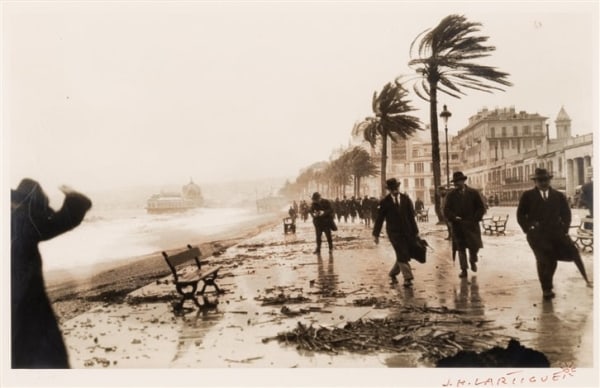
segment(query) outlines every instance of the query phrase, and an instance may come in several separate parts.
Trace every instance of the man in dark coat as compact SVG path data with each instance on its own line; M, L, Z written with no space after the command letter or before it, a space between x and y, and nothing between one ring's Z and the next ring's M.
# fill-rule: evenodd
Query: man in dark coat
M527 240L536 258L537 271L543 294L544 299L550 299L554 297L553 286L553 277L557 267L557 260L573 260L580 255L568 235L569 228L571 221L571 212L564 194L550 187L551 176L546 169L536 168L533 179L536 187L522 193L517 210L517 220L522 230L527 236Z
M414 207L411 200L407 195L399 193L399 182L394 178L386 180L386 183L389 194L382 199L380 203L372 234L373 235L375 244L379 244L379 238L384 220L386 224L386 232L396 254L396 261L389 274L392 283L398 282L396 277L401 271L404 279L404 287L412 287L413 276L411 268L409 264L410 256L410 247L414 244L418 237L419 231L416 223Z
M312 203L310 209L310 213L312 216L316 234L316 248L314 254L320 255L322 240L322 234L325 233L329 249L329 253L331 254L333 249L332 237L331 232L334 227L334 217L332 205L327 199L322 198L318 191L312 194Z
M451 224L453 255L458 252L461 271L459 277L463 278L467 276L467 271L468 267L467 262L466 250L469 250L469 263L473 272L477 272L477 251L483 247L479 223L485 213L485 206L481 196L478 191L469 187L465 183L467 177L462 172L458 171L453 173L453 177L452 181L455 186L446 196L443 213L447 219Z
M38 183L30 179L23 179L16 190L11 190L11 362L12 368L69 368L68 358L62 335L46 292L42 269L42 261L38 246L39 242L47 240L75 228L80 223L91 206L91 201L83 195L75 192L65 186L60 189L66 194L61 210L55 211L50 208L48 199Z

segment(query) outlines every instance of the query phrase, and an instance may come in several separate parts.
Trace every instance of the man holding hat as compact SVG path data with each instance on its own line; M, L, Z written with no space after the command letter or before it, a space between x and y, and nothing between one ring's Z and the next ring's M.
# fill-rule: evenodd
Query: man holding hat
M557 260L571 260L580 259L578 251L568 236L569 227L571 222L571 212L566 198L564 194L550 187L551 174L545 169L536 167L534 176L535 188L523 192L517 208L517 220L523 231L527 236L527 240L535 256L539 281L543 292L543 299L552 299L555 295L553 291L553 277L557 267Z
M380 203L372 234L373 235L375 244L379 244L379 238L384 220L386 223L386 232L396 254L396 261L389 274L393 284L397 282L396 277L401 271L404 279L404 287L412 287L413 276L411 268L409 264L410 256L410 246L418 237L419 231L416 223L414 207L411 200L407 195L399 193L399 182L394 178L386 180L386 184L389 194L383 198Z
M482 198L478 191L469 187L465 183L468 177L459 171L453 173L453 178L451 182L454 184L455 188L447 194L443 211L447 219L451 224L453 256L458 252L461 271L459 277L463 278L467 277L467 271L468 267L467 262L466 250L469 250L469 261L472 272L477 272L477 251L483 247L479 223L486 211Z
M329 249L329 253L332 254L333 247L331 231L337 229L334 222L334 218L333 209L330 201L321 197L320 193L316 192L311 196L312 203L309 211L313 219L316 235L316 248L314 254L320 255L322 240L322 234L325 233Z

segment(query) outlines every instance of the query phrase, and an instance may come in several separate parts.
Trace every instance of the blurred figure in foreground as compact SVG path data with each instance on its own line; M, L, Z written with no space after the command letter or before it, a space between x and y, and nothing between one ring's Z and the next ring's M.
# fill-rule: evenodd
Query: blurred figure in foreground
M38 183L30 179L23 179L15 190L11 190L11 360L12 368L69 368L68 357L60 330L45 289L42 268L42 261L38 246L40 242L50 239L74 228L81 223L86 213L91 207L91 201L83 195L75 192L66 186L61 186L61 191L66 195L61 209L56 212L49 207L49 200Z

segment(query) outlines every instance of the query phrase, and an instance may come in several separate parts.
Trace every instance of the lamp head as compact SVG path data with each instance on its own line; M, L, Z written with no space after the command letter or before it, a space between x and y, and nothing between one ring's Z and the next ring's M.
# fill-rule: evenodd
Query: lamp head
M445 126L447 126L447 123L450 116L451 118L451 112L447 110L447 106L445 105L443 105L443 110L440 114L440 116L442 119Z

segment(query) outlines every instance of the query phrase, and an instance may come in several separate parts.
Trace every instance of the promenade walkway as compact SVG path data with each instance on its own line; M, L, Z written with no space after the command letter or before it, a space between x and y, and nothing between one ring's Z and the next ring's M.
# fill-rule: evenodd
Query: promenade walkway
M560 262L555 279L556 298L548 303L542 300L533 256L515 221L514 208L492 208L488 213L510 213L506 236L483 236L484 248L480 253L478 273L469 272L468 279L459 279L458 262L453 263L444 227L436 224L433 216L428 223L420 223L421 234L432 246L425 265L411 261L415 276L414 287L410 289L390 284L387 274L393 263L393 251L386 238L377 247L372 243L371 231L361 224L341 223L334 239L335 249L331 258L325 254L320 260L314 254L314 230L310 222L299 222L296 235L284 235L282 226L276 226L227 250L219 256L209 259L224 266L219 285L228 291L219 297L217 308L198 313L192 307L182 315L174 315L170 302L178 300L169 276L135 291L121 304L106 304L78 316L62 324L72 367L77 368L297 368L331 367L338 368L433 367L432 361L421 359L419 352L401 354L385 351L367 354L342 352L337 354L297 350L295 345L265 339L295 328L299 323L330 328L360 319L374 319L392 316L411 306L445 307L464 311L468 316L486 321L497 342L505 345L509 337L516 338L524 345L545 353L553 367L575 366L582 368L593 368L593 289L587 287L573 264ZM304 304L284 304L295 316L283 314L282 305L262 304L278 297L307 298ZM357 302L369 298L387 302L382 306L358 306ZM593 255L584 253L583 258L589 274L593 274Z

